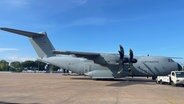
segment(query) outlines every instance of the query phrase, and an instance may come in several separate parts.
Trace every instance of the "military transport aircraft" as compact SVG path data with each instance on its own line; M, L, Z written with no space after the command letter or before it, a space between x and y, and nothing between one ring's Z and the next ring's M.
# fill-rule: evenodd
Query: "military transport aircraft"
M128 76L135 76L152 77L152 79L154 79L158 76L165 75L169 74L171 71L176 70L180 70L182 69L181 65L180 65L174 61L169 57L143 56L135 56L135 58L133 52L130 48L129 53L129 55L125 55L124 50L124 49L120 44L120 49L117 54L103 53L84 52L70 51L59 51L55 50L55 49L48 38L46 32L38 33L30 32L22 30L1 27L0 29L6 31L14 33L28 37L36 52L39 57L38 60L45 63L54 65L73 72L80 74L86 75L94 79L120 78Z

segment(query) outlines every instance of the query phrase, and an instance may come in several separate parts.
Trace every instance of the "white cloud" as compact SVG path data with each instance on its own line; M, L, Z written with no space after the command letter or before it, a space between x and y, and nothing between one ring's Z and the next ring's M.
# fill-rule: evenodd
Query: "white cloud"
M97 17L90 17L77 19L68 23L64 24L63 27L67 27L80 26L91 26L89 25L97 26L109 24L114 23L119 23L117 24L125 22L131 22L145 19L149 17L151 15L142 15L144 16L140 16L128 18L113 18Z
M0 48L0 52L7 52L18 51L18 49L14 48Z
M17 53L18 49L14 48L0 48L0 60L5 60L9 62L15 61L19 61L22 62L28 60L36 61L34 60L38 59L34 56L28 56L20 54L19 53L18 51Z
M77 8L86 4L87 4L88 0L60 0L62 1L58 1L57 5L56 3L57 6L53 5L55 6L51 5L50 7L53 9L52 12L58 12L59 13L64 12L68 12L66 11L71 10Z
M30 0L1 0L1 4L0 2L1 6L5 5L3 6L10 8L15 8L19 7L26 6L30 3L28 1Z
M13 1L9 2L9 4L16 6L24 6L28 4L27 0L11 0Z
M73 21L69 23L64 25L64 27L68 27L79 26L92 25L103 25L110 22L111 21L109 21L105 18L101 18L92 17L88 18L84 18L76 20Z
M89 1L87 0L76 0L76 1L79 5L83 5L87 3Z
M15 56L11 56L13 57L9 57L5 59L9 62L18 61L23 62L29 60L35 61L36 59L37 58L29 57L25 57Z

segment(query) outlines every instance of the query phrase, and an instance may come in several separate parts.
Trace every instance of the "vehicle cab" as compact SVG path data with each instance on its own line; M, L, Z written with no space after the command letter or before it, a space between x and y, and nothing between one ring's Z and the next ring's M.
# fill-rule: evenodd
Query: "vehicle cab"
M174 85L183 85L184 87L184 71L172 71L170 76L171 84Z

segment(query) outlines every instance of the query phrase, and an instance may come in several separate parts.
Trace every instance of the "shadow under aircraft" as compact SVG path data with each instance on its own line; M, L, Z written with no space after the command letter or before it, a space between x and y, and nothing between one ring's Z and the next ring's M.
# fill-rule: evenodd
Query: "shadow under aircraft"
M0 104L41 104L39 103L16 103L8 102L0 101Z

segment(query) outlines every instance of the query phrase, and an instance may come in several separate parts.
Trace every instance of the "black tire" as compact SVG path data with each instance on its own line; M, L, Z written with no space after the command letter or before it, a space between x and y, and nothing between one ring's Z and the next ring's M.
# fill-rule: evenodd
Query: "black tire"
M156 84L159 84L159 81L156 80Z
M176 87L176 84L173 83L173 81L171 81L171 85L174 87Z
M160 84L163 84L162 80L160 80Z

